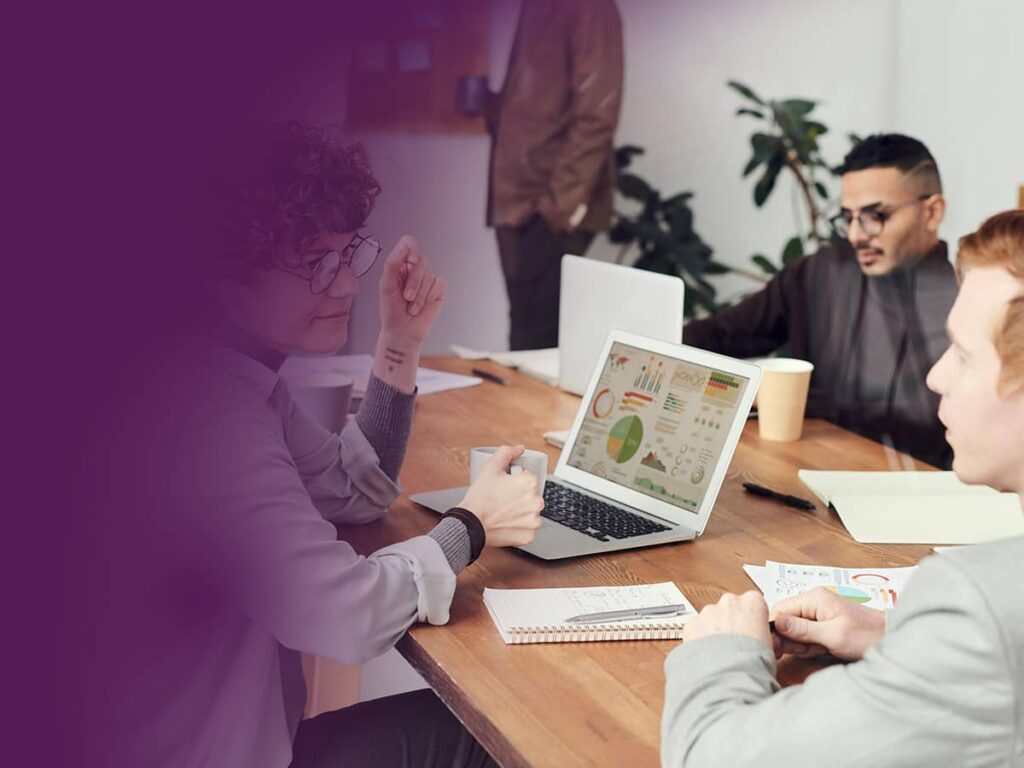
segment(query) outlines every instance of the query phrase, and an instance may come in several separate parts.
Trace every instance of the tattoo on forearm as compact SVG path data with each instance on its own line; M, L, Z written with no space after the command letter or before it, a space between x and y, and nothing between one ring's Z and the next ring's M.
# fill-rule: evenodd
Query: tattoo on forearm
M404 352L386 346L384 356L388 363L388 371L393 373L395 365L400 365L405 361L406 355Z

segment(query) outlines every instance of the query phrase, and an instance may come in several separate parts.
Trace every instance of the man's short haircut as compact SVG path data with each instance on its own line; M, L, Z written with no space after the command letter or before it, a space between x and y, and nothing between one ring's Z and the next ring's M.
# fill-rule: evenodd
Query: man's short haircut
M1006 211L991 217L975 232L960 238L957 260L957 272L961 278L966 271L976 267L995 267L1005 269L1018 279L1024 281L1024 209ZM1004 396L1013 396L1024 392L1024 290L1009 302L1003 323L994 340L1002 365L1000 388Z
M243 279L256 267L269 267L287 260L292 252L308 246L323 232L352 232L361 228L372 210L381 186L373 176L365 150L358 144L346 146L335 140L330 129L307 127L292 122L275 126L266 134L262 134L232 159L235 176L221 186L226 205L225 222L224 264L228 273Z
M836 171L840 175L855 171L876 168L896 168L917 182L922 193L942 193L942 185L936 161L922 141L900 134L873 134L859 142L852 148Z

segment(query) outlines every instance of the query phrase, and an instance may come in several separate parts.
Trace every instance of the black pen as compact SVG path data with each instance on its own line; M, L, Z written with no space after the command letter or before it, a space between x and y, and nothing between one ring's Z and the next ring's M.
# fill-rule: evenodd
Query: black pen
M813 503L803 498L778 492L754 483L744 482L742 485L747 492L760 496L773 499L790 506L807 510L812 510L816 508Z
M471 370L472 374L489 381L502 385L508 385L508 382L500 376L478 368L472 368Z

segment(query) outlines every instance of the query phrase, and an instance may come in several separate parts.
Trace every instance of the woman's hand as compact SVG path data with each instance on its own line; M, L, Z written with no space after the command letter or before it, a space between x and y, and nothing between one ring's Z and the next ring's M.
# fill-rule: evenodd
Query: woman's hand
M439 313L445 297L445 282L431 271L415 240L406 234L398 242L385 261L379 287L381 328L381 335L397 345L420 347Z
M544 501L539 492L539 479L528 471L508 475L509 465L523 454L525 447L521 445L516 447L502 446L480 470L459 506L470 511L478 517L485 529L488 547L518 546L531 542L542 523L540 513L544 507Z
M412 393L415 389L416 374L422 343L437 317L444 301L445 282L431 271L415 240L407 235L402 237L386 259L379 287L381 328L374 357L373 371L377 378L404 393Z

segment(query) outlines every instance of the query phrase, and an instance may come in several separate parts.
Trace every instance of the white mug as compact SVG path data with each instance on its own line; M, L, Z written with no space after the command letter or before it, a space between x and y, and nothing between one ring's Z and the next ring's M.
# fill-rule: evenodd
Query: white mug
M329 372L301 372L287 375L288 387L293 399L312 420L333 432L340 432L346 424L354 382L352 378Z
M526 449L519 458L513 461L510 467L510 473L528 471L534 474L539 479L539 487L538 492L542 494L546 478L548 463L548 455L544 452ZM493 456L499 447L493 446L491 447L476 447L471 449L470 456L470 481L474 482L480 470Z

